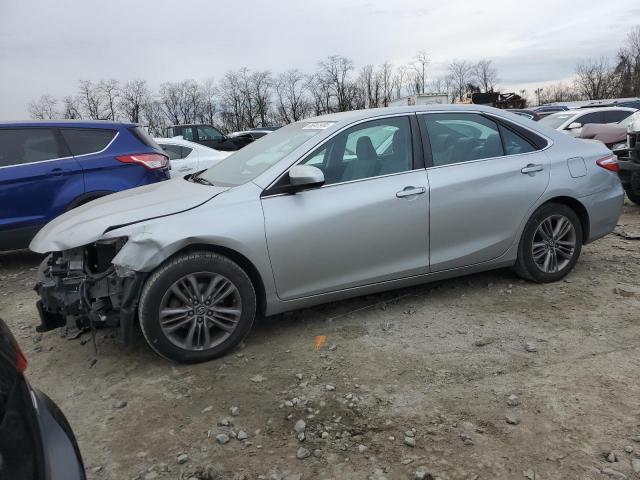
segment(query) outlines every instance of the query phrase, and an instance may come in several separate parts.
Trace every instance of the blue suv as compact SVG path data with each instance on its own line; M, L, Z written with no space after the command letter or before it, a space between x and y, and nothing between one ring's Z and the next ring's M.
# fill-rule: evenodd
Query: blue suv
M169 179L169 161L165 153L139 125L104 121L74 121L0 122L0 250L26 248L32 238L42 226L57 216L68 210L107 194Z

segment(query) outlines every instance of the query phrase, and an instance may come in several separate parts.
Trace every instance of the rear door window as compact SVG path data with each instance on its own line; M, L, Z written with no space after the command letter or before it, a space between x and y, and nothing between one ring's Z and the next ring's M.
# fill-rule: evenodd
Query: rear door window
M0 129L0 167L16 165L55 159L65 156L64 150L57 138L53 128L22 128L20 129Z
M502 156L504 152L497 123L478 114L466 113L444 113L440 114L427 114L418 116L426 128L432 152L433 166L439 166Z
M622 110L616 111L604 111L604 123L617 123L628 117L633 112Z
M71 152L75 156L99 152L105 149L115 136L117 132L115 130L103 129L64 128L61 128L61 132Z

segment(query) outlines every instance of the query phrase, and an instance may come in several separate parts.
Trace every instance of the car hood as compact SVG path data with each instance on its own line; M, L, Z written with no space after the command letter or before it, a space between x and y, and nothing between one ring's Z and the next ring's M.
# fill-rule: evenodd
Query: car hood
M33 252L42 253L65 250L85 245L98 240L107 230L150 219L170 215L191 209L205 203L229 187L217 187L193 183L180 177L174 179L124 191L102 197L65 213L44 226L33 239L29 247Z

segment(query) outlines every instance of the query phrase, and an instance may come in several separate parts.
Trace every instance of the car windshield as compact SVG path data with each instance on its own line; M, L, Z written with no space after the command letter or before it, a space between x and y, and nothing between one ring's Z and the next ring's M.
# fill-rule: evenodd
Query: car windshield
M538 122L554 129L556 129L559 127L569 119L575 115L574 113L557 113L544 117Z
M625 128L628 128L631 124L632 123L637 120L640 120L640 111L638 111L633 113L633 114L619 122L619 125Z
M274 165L294 150L329 126L328 122L319 123L299 122L284 127L257 140L231 155L202 173L197 177L202 178L216 186L237 186L252 180Z

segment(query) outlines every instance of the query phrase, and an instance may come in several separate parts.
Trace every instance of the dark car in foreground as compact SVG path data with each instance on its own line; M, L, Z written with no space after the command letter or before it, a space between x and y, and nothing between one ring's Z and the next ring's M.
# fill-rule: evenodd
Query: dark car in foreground
M167 127L166 133L166 137L169 138L180 136L185 140L201 144L217 150L228 151L235 151L245 146L254 139L241 136L239 137L231 137L224 134L212 125L202 124L186 124L184 125L174 125Z
M26 248L33 237L41 227L59 215L76 207L108 194L169 179L168 158L164 152L140 126L135 124L103 121L30 121L26 122L0 122L0 250Z
M85 480L85 474L81 455L74 435L64 415L51 399L41 392L31 387L24 375L27 362L16 341L5 323L0 318L0 479L7 480Z

